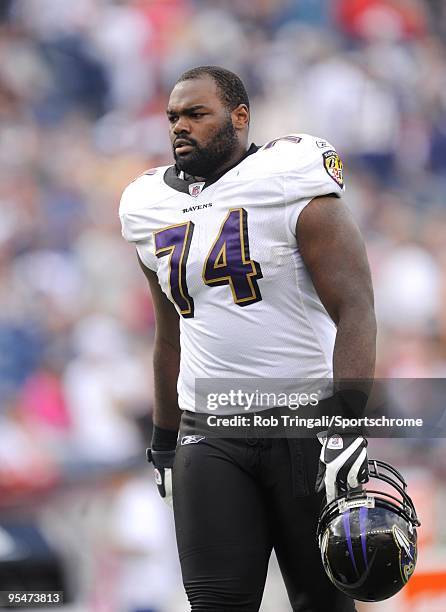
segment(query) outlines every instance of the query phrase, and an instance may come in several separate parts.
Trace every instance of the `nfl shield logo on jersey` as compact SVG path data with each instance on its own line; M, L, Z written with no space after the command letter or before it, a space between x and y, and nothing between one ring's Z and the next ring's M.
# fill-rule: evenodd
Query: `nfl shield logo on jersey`
M205 183L203 182L196 182L198 183L193 183L189 185L189 192L192 197L197 197L201 192Z

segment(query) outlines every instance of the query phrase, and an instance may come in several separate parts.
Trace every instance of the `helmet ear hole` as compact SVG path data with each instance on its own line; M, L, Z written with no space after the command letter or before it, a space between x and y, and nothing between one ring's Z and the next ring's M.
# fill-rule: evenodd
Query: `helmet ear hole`
M370 476L385 482L392 487L398 496L386 492L365 490L339 498L324 507L320 515L317 533L323 564L328 577L337 588L350 597L362 601L375 602L384 600L392 596L402 589L414 572L417 558L417 535L416 528L419 524L413 503L406 491L406 485L401 475L392 466L380 461L370 461L373 465Z

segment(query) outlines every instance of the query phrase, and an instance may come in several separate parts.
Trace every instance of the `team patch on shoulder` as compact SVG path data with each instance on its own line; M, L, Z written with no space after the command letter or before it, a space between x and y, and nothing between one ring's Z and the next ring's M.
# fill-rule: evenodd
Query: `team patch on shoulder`
M339 156L335 150L330 150L322 153L324 166L326 171L333 180L342 188L344 187L343 170L343 163Z

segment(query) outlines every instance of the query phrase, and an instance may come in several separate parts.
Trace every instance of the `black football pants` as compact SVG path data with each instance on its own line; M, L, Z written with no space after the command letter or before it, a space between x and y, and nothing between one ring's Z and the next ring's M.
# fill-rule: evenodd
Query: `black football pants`
M297 612L350 612L355 610L353 601L335 588L325 575L315 534L323 496L314 493L320 445L317 439L271 439L259 438L229 439L209 438L202 426L205 416L187 413L183 414L173 474L174 508L177 541L184 585L193 612L257 612L260 607L271 552L274 547L286 586L292 610ZM182 437L203 434L206 438L182 446Z

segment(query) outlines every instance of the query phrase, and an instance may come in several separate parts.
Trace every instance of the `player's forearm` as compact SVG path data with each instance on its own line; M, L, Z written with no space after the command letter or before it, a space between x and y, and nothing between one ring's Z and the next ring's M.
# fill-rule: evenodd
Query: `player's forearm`
M155 402L153 413L153 423L158 427L175 431L178 430L181 414L178 404L177 383L179 372L180 353L178 349L167 342L156 337L153 362L154 368Z
M373 306L367 303L347 306L339 319L333 357L333 374L336 390L353 388L362 391L368 395L374 375L376 351L376 323Z

